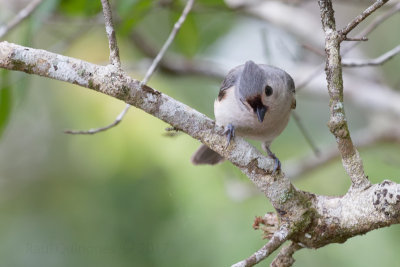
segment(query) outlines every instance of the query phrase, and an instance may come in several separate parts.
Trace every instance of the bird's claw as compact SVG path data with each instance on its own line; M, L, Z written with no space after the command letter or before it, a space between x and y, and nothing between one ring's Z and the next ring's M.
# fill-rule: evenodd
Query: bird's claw
M277 171L281 171L281 163L280 161L276 156L269 148L268 146L267 148L267 152L269 157L270 157L275 160L274 167L272 173L273 174L275 174Z
M231 123L227 125L225 131L222 133L225 134L227 137L227 144L225 148L227 148L229 145L232 139L234 138L235 134L235 128Z
M275 174L277 170L278 171L281 171L281 164L280 160L276 157L274 159L275 161L273 170L272 174Z

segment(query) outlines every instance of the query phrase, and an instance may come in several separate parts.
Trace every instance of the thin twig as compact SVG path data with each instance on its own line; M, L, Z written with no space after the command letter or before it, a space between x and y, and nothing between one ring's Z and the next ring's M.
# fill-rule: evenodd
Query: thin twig
M154 72L160 61L171 44L182 25L191 9L193 5L194 1L195 0L188 0L186 5L180 17L176 23L175 24L172 31L156 57L147 71L145 77L142 81L142 85L145 85L151 77Z
M399 3L393 8L392 8L385 13L379 16L370 24L369 24L367 28L360 32L359 37L360 38L366 37L375 29L386 20L395 14L400 11L400 3ZM323 68L325 64L321 64L319 67L306 78L296 87L296 91L299 91L307 85L316 78L320 74L323 72ZM353 42L352 44L342 49L341 55L343 56L353 49L353 48L359 44L361 43L359 42Z
M113 23L112 16L111 8L108 0L101 0L101 1L103 8L103 13L105 21L105 27L108 40L109 44L110 54L110 63L119 69L120 67L121 69L121 64L119 54L119 49L117 44L116 35Z
M384 13L375 18L367 27L358 34L359 37L365 37L367 36L380 25L385 21L395 14L400 11L400 3L398 3L395 7L390 9ZM342 56L343 56L353 49L356 46L360 44L360 42L355 42L349 45L348 45L342 49Z
M400 53L400 45L398 45L398 46L378 57L374 59L365 61L360 61L347 59L343 59L342 66L347 67L355 67L374 66L381 65L383 64L392 58L399 53Z
M312 72L301 82L296 87L296 92L298 92L302 90L305 87L317 77L322 73L323 73L324 69L323 68L325 64L323 64L325 63L321 64Z
M141 82L141 86L146 85L149 80L154 72L160 61L163 57L168 48L171 44L175 37L185 20L193 5L194 0L188 0L184 9L180 17L174 26L168 38L159 52L153 61L151 65L147 71L144 78ZM75 131L71 130L65 131L65 133L72 134L95 134L109 129L114 127L120 123L126 114L130 107L128 103L124 109L117 117L114 122L106 126L99 128L95 129L91 129L87 131ZM102 0L103 7L106 1L108 5L108 0ZM111 40L109 36L110 48L111 52ZM109 31L107 29L107 35L109 35ZM109 13L111 17L111 10ZM110 61L111 59L111 55L110 53ZM115 32L114 37L115 39ZM118 59L119 62L119 56Z
M28 4L24 9L20 10L18 14L5 25L4 25L0 27L0 38L4 37L8 32L18 25L33 13L43 1L44 0L34 0Z
M304 43L300 44L302 45L302 47L306 49L319 56L324 58L325 56L325 55L324 51L321 50L317 48L310 44L302 42Z
M360 23L364 20L371 14L376 10L385 4L389 0L379 0L370 6L359 15L346 26L346 27L339 31L339 33L343 36L341 37L345 39L345 38L350 31L352 30Z
M292 111L292 116L301 133L302 133L307 142L312 149L316 157L320 155L320 151L312 139L310 134L309 133L306 129L301 121L300 116L294 111Z
M298 243L292 242L291 244L281 249L281 250L271 264L270 267L288 267L292 266L295 261L293 258L293 254L297 251L302 248Z
M214 62L206 60L192 59L188 59L177 54L170 54L162 58L162 59L159 63L158 67L164 71L179 75L199 75L204 76L210 78L214 78L219 80L224 78L225 74L226 74L224 70ZM154 46L154 45L147 41L144 36L137 32L133 32L130 37L133 44L146 56L152 58L156 57L158 51Z
M284 171L289 178L294 179L298 178L308 172L316 169L329 163L338 158L340 154L336 146L331 146L323 149L320 156L316 158L316 157L312 155L306 156L300 159L294 161L290 161L285 163L286 170ZM379 130L377 131L375 126L371 126L358 131L353 135L354 142L355 146L359 149L370 147L380 142L400 143L400 128L396 125L392 125L394 126L379 127Z
M95 134L100 132L105 131L109 129L118 125L121 121L129 109L131 105L127 104L124 109L117 117L114 122L106 126L99 128L92 129L86 130L76 130L78 131L72 130L68 130L64 131L64 133L69 134L89 135Z
M244 267L253 266L263 260L282 245L288 238L288 232L287 228L283 225L280 229L279 231L276 231L268 243L261 248L248 258L237 263L231 266L234 267Z
M400 11L400 3L397 3L395 7L390 9L386 12L375 18L364 30L360 32L359 36L366 36L370 33L381 24L386 20L395 14Z
M344 37L343 41L352 41L357 42L364 41L368 41L368 38L364 36L360 37L352 37L354 38L349 37L345 36L347 37Z
M76 30L64 38L59 40L53 45L48 49L51 51L60 51L62 52L66 50L73 43L84 35L88 33L93 27L99 25L100 23L103 24L103 16L100 12L99 14L92 18L88 20L85 20L83 24L78 25ZM66 25L69 22L65 22Z

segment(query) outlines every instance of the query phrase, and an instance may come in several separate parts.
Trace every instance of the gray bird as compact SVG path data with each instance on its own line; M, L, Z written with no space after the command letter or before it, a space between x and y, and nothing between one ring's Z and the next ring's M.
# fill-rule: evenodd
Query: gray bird
M262 148L267 152L269 156L275 160L274 172L280 168L280 161L269 148L271 143L284 129L287 126L291 112L296 106L294 81L289 74L278 68L263 64L256 64L252 61L248 61L243 65L237 66L230 71L223 81L218 96L214 104L214 113L217 124L225 127L225 133L227 136L227 147L236 134L243 137L262 141ZM216 164L224 161L223 157L203 144L194 154L191 159L192 163L196 165L201 164Z

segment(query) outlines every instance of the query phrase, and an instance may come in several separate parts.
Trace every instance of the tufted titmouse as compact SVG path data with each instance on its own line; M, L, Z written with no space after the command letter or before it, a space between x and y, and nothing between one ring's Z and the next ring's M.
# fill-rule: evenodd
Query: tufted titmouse
M214 104L214 112L217 124L225 127L225 133L227 136L227 146L235 134L252 139L262 141L262 147L275 161L274 172L280 168L280 162L276 156L272 153L269 147L272 141L283 131L287 124L290 116L291 110L296 107L295 92L295 88L293 80L289 74L282 70L272 66L261 64L256 64L252 61L248 61L243 65L237 66L230 71L223 81L218 96ZM216 164L223 161L223 157L203 144L194 154L191 159L193 164Z

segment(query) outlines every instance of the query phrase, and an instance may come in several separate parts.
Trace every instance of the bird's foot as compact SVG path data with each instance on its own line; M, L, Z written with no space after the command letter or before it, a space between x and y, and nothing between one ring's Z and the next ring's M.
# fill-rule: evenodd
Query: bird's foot
M227 148L229 145L232 139L234 138L235 134L235 128L231 123L229 124L225 127L225 131L222 133L225 134L227 137L227 144L225 148Z
M276 156L269 148L268 146L266 149L269 157L270 157L275 160L274 166L272 174L274 174L278 171L281 171L281 163L280 161Z

